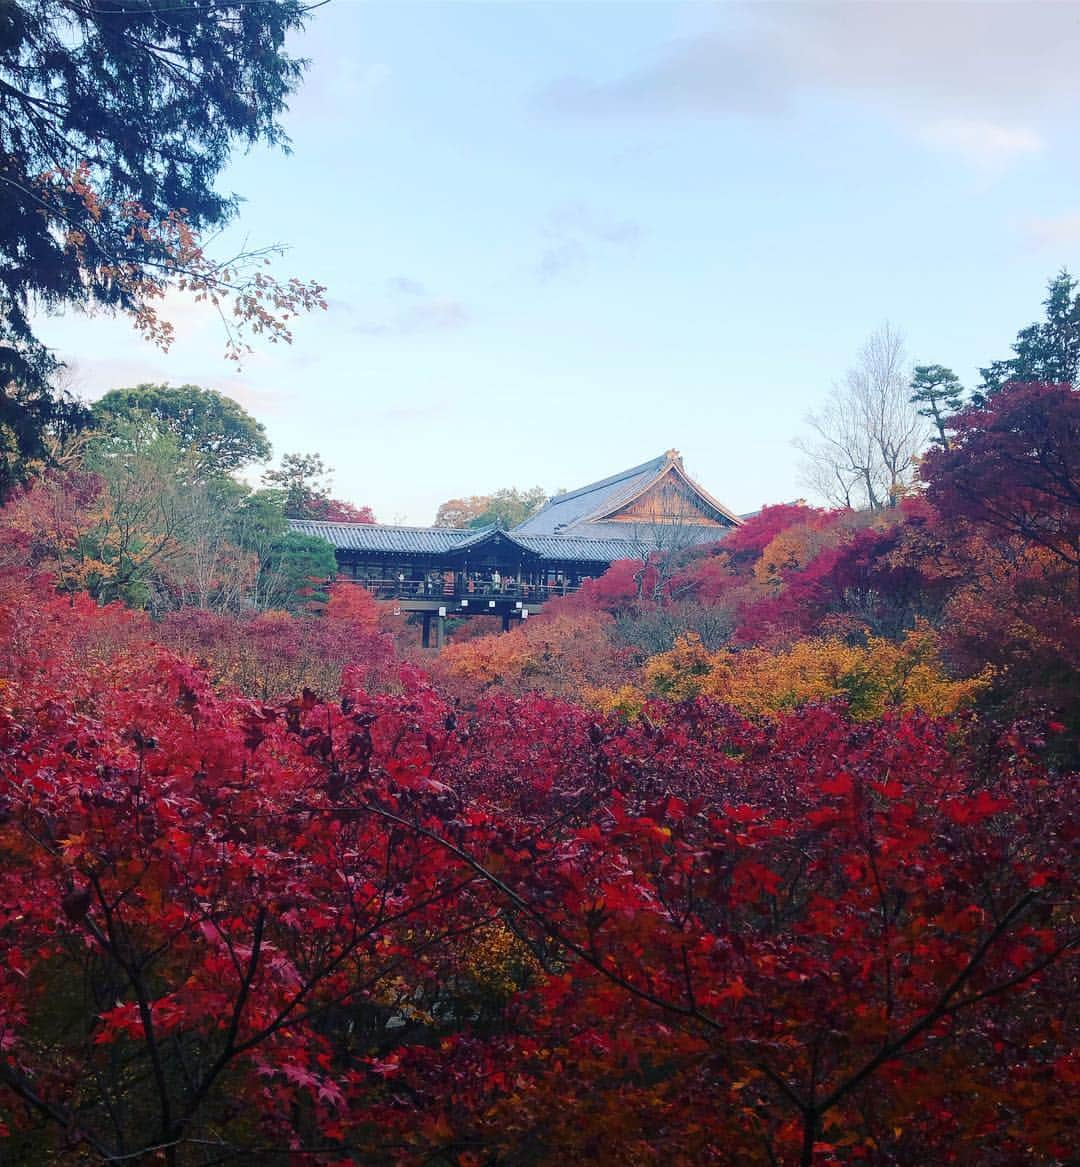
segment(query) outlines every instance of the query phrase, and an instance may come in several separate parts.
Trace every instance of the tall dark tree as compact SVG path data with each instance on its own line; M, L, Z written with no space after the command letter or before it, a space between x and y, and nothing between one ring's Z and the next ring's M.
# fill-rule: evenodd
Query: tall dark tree
M6 499L14 487L24 479L30 467L48 459L51 445L63 443L64 439L76 433L89 422L89 411L68 392L54 389L47 381L11 379L5 383L0 379L0 504Z
M94 404L92 410L95 421L103 428L132 427L149 437L170 435L180 453L189 457L201 473L208 476L227 475L254 461L268 460L272 452L263 425L252 417L234 400L214 390L192 385L173 386L153 384L141 384L135 387L112 390Z
M144 332L166 340L170 331L155 318L154 303L167 286L228 289L242 299L265 274L239 278L235 265L210 263L199 245L198 232L229 220L237 208L237 199L213 186L234 145L262 141L288 147L279 119L303 66L284 51L286 35L302 26L307 9L301 0L207 0L179 4L172 0L4 0L0 5L0 387L15 383L19 391L5 389L6 427L17 443L16 456L30 455L38 438L34 400L25 391L42 392L57 362L33 332L32 306L94 305L131 312ZM275 331L268 311L260 321L253 298L244 302L254 331Z
M1047 313L1043 321L1033 323L1020 331L1012 347L1015 355L1009 359L996 361L980 370L983 380L976 401L981 401L1011 381L1053 384L1076 383L1080 373L1080 284L1064 269L1049 282L1047 298L1043 303Z
M916 406L916 413L932 422L937 432L932 441L946 449L949 445L946 423L948 417L962 408L963 386L954 372L950 369L941 365L915 366L912 376L910 402Z

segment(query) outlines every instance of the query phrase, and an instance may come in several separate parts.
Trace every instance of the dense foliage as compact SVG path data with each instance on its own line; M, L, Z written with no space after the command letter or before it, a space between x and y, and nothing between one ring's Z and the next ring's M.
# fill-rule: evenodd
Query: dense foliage
M1077 390L1066 384L1016 383L945 417L911 496L878 512L768 506L717 544L625 562L504 634L479 621L439 655L421 652L404 621L357 584L333 582L330 545L289 529L287 517L360 514L332 498L320 458L292 455L254 492L216 460L209 421L184 422L188 386L147 419L135 401L111 411L0 514L0 1155L17 1163L247 1164L553 1167L567 1163L755 1167L957 1164L961 1167L1063 1167L1074 1160L1077 947L1075 790L1079 704ZM192 401L231 426L236 412L195 390ZM940 369L926 367L928 394L950 385Z
M95 422L107 432L122 435L132 433L152 440L163 435L171 436L179 452L190 457L199 472L207 477L233 473L251 462L269 460L271 448L263 426L233 400L215 391L192 385L173 387L165 385L142 384L131 388L111 390L93 404L92 411Z
M323 703L313 693L271 704L215 694L204 674L154 646L151 628L124 609L60 600L17 574L4 581L3 798L3 1111L8 1145L23 1162L161 1154L165 1162L257 1161L263 1147L292 1148L300 1162L592 1163L1065 1163L1074 1062L1069 1043L1072 831L1062 776L1044 763L1044 742L1032 726L996 731L913 713L855 725L838 709L817 706L758 725L707 702L658 706L630 725L541 697L485 700L466 714L404 668L391 695L371 696L347 673L341 702Z

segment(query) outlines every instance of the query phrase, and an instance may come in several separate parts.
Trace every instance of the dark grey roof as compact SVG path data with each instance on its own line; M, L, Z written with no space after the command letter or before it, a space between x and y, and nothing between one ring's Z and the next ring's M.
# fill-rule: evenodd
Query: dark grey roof
M487 532L469 529L403 527L378 524L332 523L309 520L290 520L290 527L296 532L323 538L337 549L357 551L440 555L474 541Z
M583 487L553 497L535 514L514 528L515 533L521 535L552 535L583 521L596 512L612 510L621 501L632 498L647 486L667 464L667 456L663 456Z
M508 533L517 544L549 561L610 563L620 559L640 558L651 546L628 539L607 539L569 535L522 535L516 530Z

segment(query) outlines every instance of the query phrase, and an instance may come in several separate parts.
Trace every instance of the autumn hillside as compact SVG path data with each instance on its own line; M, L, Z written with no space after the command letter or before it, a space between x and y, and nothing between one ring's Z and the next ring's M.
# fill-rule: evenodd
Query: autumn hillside
M1046 251L1068 261L1080 239L1070 95L1080 97L1076 12L1054 4L403 4L317 0L0 0L0 1167L1077 1167L1080 683L1080 282L1062 266L1034 309ZM575 491L558 482L658 451L667 453Z
M715 545L622 563L509 634L463 623L443 653L422 652L414 628L354 583L334 583L332 550L287 525L296 514L369 522L371 513L332 498L319 459L290 457L259 491L240 484L208 425L233 436L237 460L256 455L261 427L219 394L148 386L110 396L86 425L24 469L2 512L0 703L0 936L0 1149L13 1163L108 1163L489 1164L1067 1164L1075 1086L1075 829L1080 501L1076 462L1080 399L1071 384L1013 380L958 410L895 505L861 510L769 505Z

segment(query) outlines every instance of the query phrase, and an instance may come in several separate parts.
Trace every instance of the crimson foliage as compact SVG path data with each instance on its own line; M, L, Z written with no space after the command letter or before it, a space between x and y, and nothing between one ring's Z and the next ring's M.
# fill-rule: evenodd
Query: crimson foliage
M0 712L0 931L6 946L0 973L0 1108L16 1158L260 1162L281 1151L298 1163L871 1163L1062 1164L1068 1157L1070 955L1078 937L1066 892L1075 860L1064 778L1041 763L1041 738L1032 726L1002 734L911 715L856 727L837 710L814 707L765 727L702 704L653 709L632 726L594 719L582 709L539 697L456 710L412 670L402 670L396 695L369 696L349 685L340 703L304 696L272 705L218 695L195 668L155 649L123 613L63 602L21 583L1 607L8 645Z

